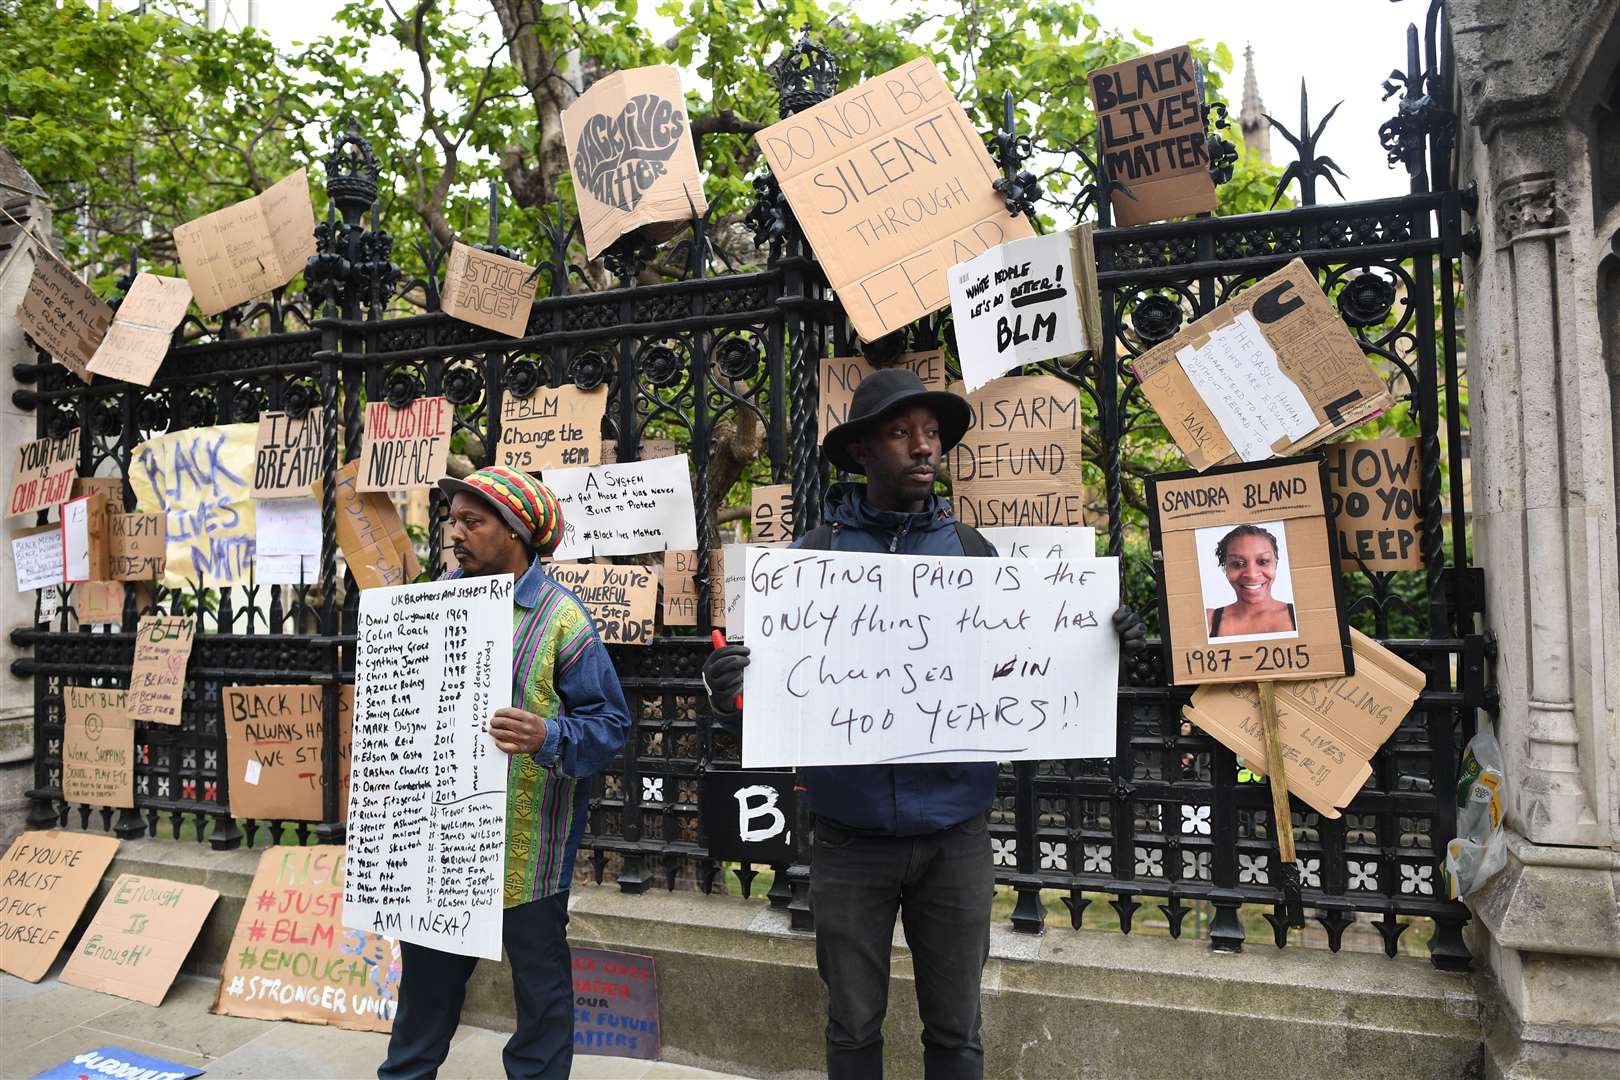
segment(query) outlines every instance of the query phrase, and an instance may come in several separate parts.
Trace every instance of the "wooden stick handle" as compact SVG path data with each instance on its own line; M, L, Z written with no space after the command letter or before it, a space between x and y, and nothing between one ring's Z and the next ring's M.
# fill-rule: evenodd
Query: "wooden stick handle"
M1285 775L1285 762L1282 749L1274 686L1273 682L1258 682L1262 721L1267 751L1267 771L1280 858L1283 863L1293 863L1296 857Z

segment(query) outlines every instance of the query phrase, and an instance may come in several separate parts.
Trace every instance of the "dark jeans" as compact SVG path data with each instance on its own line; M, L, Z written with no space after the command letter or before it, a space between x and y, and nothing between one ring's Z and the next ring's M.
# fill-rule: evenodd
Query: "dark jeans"
M882 1076L883 1024L888 1002L891 943L896 913L900 913L913 960L927 1080L977 1080L984 1075L979 986L989 944L989 919L995 883L986 818L981 815L949 829L916 837L874 837L851 833L817 820L813 842L811 886L819 972L828 989L827 1066L829 1080L875 1080Z
M569 1077L572 1062L574 1025L571 957L566 938L568 892L563 892L504 911L503 944L512 969L517 1019L516 1030L502 1052L507 1077L546 1080ZM432 1080L446 1056L460 1017L466 983L479 960L402 941L402 968L398 1005L386 1060L378 1070L379 1080Z

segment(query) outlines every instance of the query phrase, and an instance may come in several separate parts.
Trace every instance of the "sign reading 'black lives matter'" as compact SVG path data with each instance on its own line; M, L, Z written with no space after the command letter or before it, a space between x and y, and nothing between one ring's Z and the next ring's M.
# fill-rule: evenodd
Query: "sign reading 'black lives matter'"
M677 67L658 65L617 72L594 83L562 116L564 130L587 253L593 259L621 236L645 226L664 225L652 239L664 239L679 227L667 225L702 216L707 209Z
M1112 203L1116 224L1130 225L1216 210L1216 196L1209 169L1200 80L1189 48L1185 45L1090 72L1088 78L1097 115L1100 150L1106 174L1129 190L1113 190Z

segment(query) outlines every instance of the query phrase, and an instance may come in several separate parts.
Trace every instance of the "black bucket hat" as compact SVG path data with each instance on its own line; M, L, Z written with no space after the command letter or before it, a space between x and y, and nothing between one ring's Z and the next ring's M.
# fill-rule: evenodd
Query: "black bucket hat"
M950 451L974 424L971 405L961 396L945 391L929 391L916 373L908 368L886 368L877 371L863 380L854 391L848 420L826 432L822 446L824 457L845 473L864 474L864 468L851 457L848 449L850 442L861 437L873 423L900 409L920 406L930 408L940 421L942 453Z

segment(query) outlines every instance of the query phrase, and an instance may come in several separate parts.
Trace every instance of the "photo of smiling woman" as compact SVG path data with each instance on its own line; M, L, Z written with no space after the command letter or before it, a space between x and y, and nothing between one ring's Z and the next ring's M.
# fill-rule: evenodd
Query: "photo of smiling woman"
M1288 568L1285 525L1281 521L1197 529L1196 536L1208 640L1213 643L1298 637L1291 578Z

